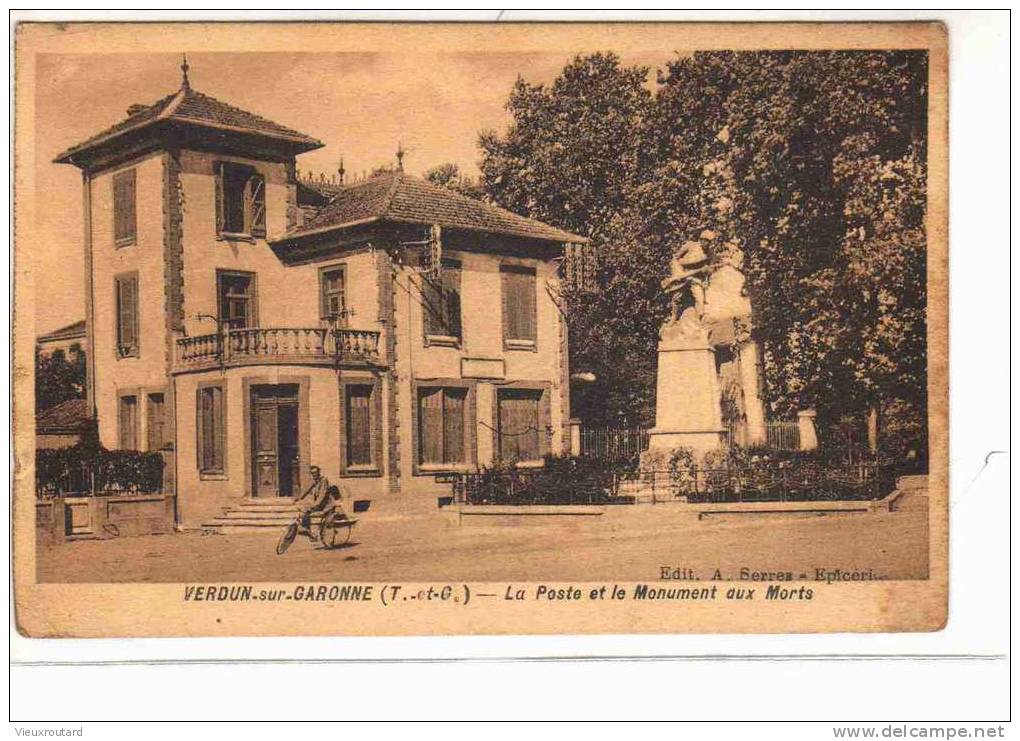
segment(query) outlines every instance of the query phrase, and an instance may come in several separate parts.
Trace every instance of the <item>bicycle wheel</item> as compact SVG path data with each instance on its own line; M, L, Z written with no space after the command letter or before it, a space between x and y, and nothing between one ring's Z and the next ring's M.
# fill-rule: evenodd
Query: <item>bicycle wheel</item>
M294 522L290 524L278 543L276 549L276 553L279 555L283 555L296 538L298 530L298 524Z
M332 513L327 516L324 516L319 527L319 540L324 548L329 549L335 545L336 535L336 529L333 523Z

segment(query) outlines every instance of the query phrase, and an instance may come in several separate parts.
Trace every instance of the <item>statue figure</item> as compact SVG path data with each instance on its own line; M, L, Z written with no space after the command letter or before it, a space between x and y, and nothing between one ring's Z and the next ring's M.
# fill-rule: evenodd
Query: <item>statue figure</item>
M671 262L670 274L662 283L662 288L671 298L673 321L678 321L686 315L688 320L699 320L704 311L705 287L705 279L709 270L708 259L700 240L684 242L675 254ZM710 240L715 235L706 231L702 236L708 235Z

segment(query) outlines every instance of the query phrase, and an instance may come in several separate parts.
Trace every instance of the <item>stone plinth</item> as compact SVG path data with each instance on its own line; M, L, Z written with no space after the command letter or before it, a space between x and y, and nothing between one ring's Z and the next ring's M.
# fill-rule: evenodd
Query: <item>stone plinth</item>
M719 448L723 441L725 431L722 425L719 388L714 352L709 343L707 333L699 321L691 316L686 316L667 322L660 332L657 375L656 425L650 432L649 450L670 450L680 447L692 448L698 454Z
M811 451L817 449L818 445L817 435L815 422L816 414L814 409L803 410L798 412L798 424L800 443L800 450L805 451Z

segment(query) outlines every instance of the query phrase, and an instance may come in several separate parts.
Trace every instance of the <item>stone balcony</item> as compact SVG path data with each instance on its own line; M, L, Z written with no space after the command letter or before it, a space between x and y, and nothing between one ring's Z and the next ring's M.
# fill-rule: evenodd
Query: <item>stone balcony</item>
M231 329L218 333L181 338L176 341L175 372L221 367L279 364L318 365L326 366L375 365L379 363L379 332L353 329L303 328L258 328Z

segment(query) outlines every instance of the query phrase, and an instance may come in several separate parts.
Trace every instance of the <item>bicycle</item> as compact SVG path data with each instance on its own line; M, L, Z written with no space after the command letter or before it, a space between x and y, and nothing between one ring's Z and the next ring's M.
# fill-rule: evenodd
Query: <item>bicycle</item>
M335 506L329 508L323 512L321 519L317 526L311 526L307 532L302 533L313 542L319 542L327 549L337 548L349 542L354 527L358 520L348 518L346 514L340 511ZM276 547L277 555L283 555L293 543L301 529L301 523L304 513L299 512L293 521L287 527Z

